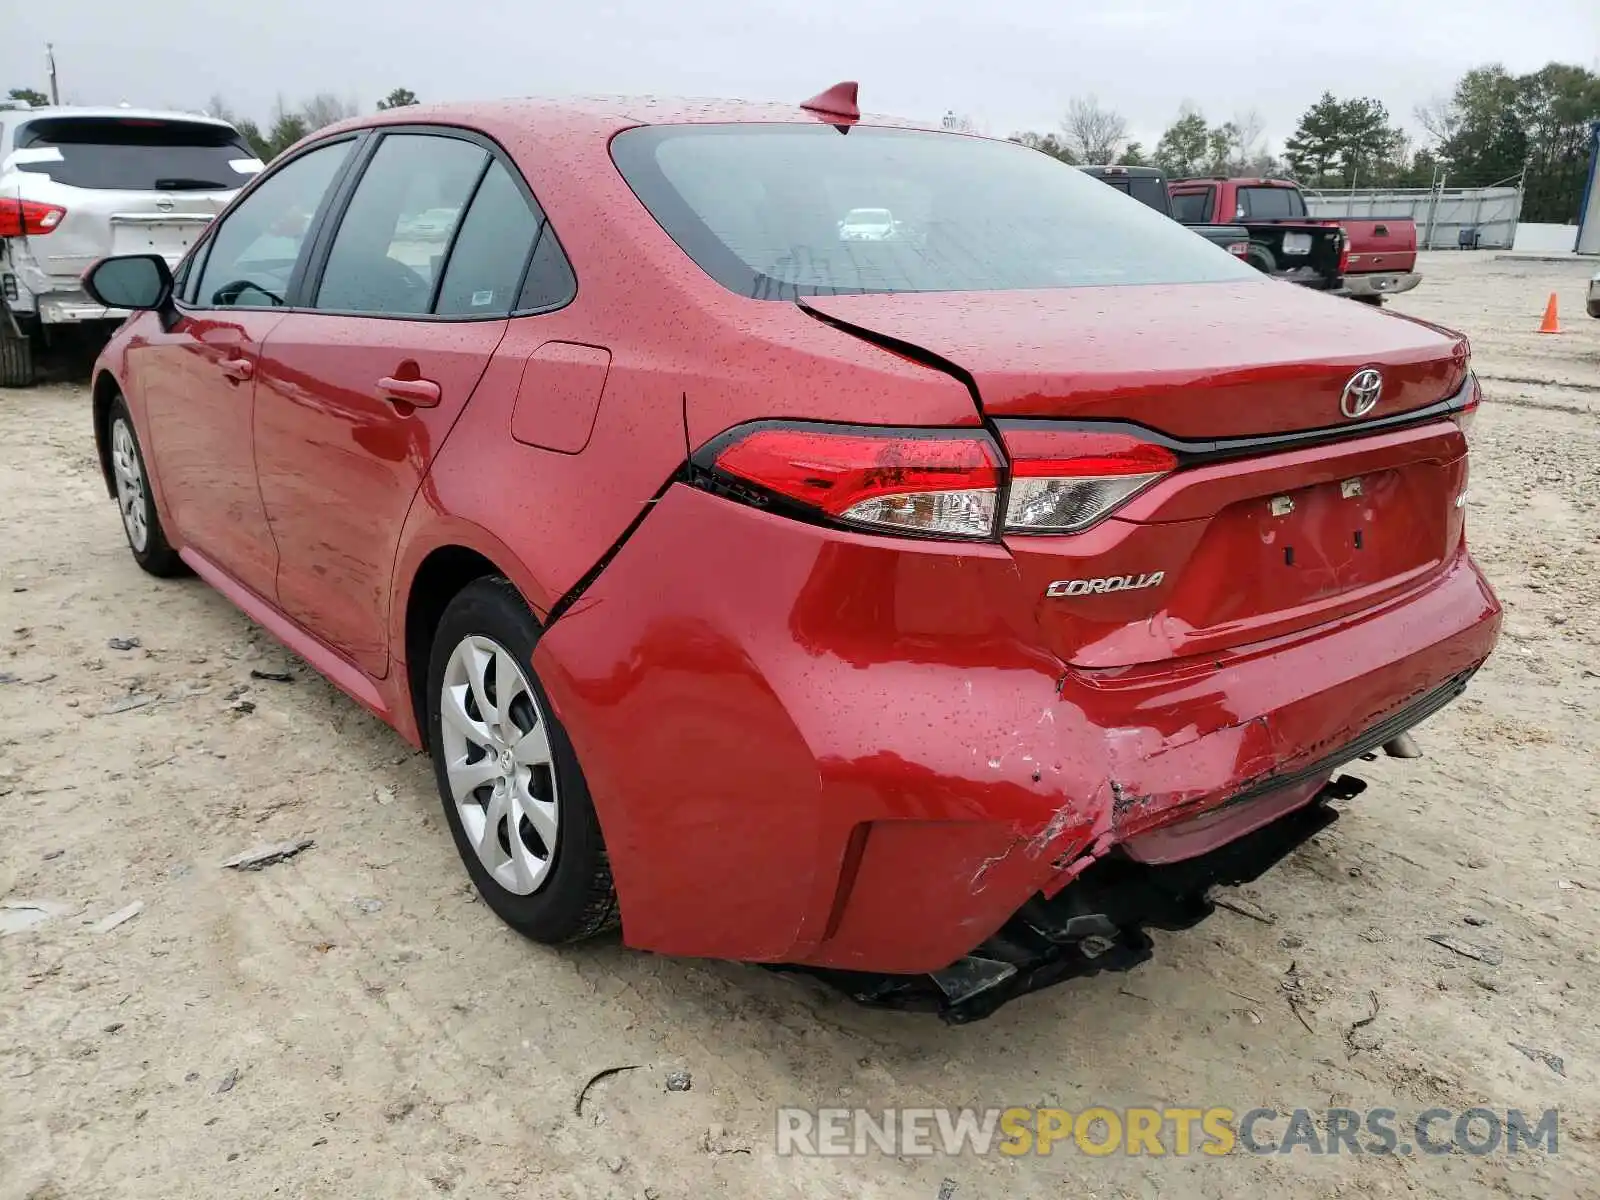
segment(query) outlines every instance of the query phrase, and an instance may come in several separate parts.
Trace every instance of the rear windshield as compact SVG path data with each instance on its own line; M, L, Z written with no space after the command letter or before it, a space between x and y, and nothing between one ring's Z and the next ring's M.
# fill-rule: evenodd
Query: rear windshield
M191 122L129 118L58 117L33 120L18 129L16 168L21 171L42 174L63 185L89 189L145 191L228 190L240 188L262 167L254 152L232 128Z
M1215 189L1205 190L1171 195L1172 216L1178 221L1190 224L1205 223Z
M613 158L625 179L673 240L718 283L744 296L779 300L821 294L1004 290L1102 285L1205 282L1255 278L1252 269L1147 207L1058 160L1015 144L940 133L857 126L846 132L822 125L691 125L644 127L623 132L612 141ZM884 237L851 237L859 212L883 210L894 216Z
M1165 186L1161 179L1147 176L1130 178L1126 189L1135 199L1165 215L1169 209Z
M1304 217L1306 209L1299 191L1291 187L1269 187L1255 186L1238 188L1238 217L1252 219L1275 219Z

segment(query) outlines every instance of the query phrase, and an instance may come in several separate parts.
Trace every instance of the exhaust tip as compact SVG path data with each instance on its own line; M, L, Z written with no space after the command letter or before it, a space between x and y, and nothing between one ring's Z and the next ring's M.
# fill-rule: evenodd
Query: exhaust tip
M1416 740L1408 733L1402 733L1389 741L1384 743L1382 749L1387 756L1400 759L1414 759L1422 756L1422 752Z

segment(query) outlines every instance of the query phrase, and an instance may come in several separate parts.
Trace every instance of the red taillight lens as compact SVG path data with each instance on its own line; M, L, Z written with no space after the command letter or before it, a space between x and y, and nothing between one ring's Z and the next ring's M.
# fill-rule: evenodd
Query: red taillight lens
M1177 467L1177 458L1169 449L1122 432L1009 428L1002 433L1012 464L1012 477L1003 529L1017 533L1076 533L1088 528Z
M749 485L840 522L883 531L986 540L997 536L997 505L1007 469L998 448L985 432L765 423L734 430L696 456L696 464L729 485ZM1068 534L1085 530L1180 465L1173 451L1126 432L1011 425L1001 432L1011 460L1007 504L998 532Z
M1451 418L1458 426L1470 445L1472 428L1482 399L1480 386L1475 374L1469 373L1467 377L1466 396L1463 406L1454 413Z
M66 214L66 210L59 206L24 200L7 200L0 196L0 237L40 236L52 232Z
M1339 236L1340 250L1338 269L1341 275L1347 273L1351 261L1349 232L1341 228Z
M1001 459L992 441L982 432L938 431L829 426L776 425L735 432L727 445L711 448L710 465L713 469L844 522L893 531L945 537L993 538Z
M1248 258L1250 250L1250 242L1246 241L1239 241L1228 244L1225 248L1228 252L1236 257L1243 259Z

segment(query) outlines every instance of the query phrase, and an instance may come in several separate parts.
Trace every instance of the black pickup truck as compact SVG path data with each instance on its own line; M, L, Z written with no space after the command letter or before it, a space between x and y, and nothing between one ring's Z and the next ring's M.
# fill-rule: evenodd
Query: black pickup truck
M1329 222L1271 220L1227 225L1182 222L1188 228L1273 277L1322 290L1334 290L1342 285L1343 232ZM1109 165L1078 168L1174 219L1166 175L1157 167Z

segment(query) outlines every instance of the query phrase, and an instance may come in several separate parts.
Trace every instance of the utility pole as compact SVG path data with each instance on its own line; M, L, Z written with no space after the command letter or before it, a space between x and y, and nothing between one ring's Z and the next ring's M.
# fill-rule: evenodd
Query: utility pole
M58 106L60 102L57 77L57 71L53 51L53 43L47 43L47 56L49 80L50 99L53 106Z

